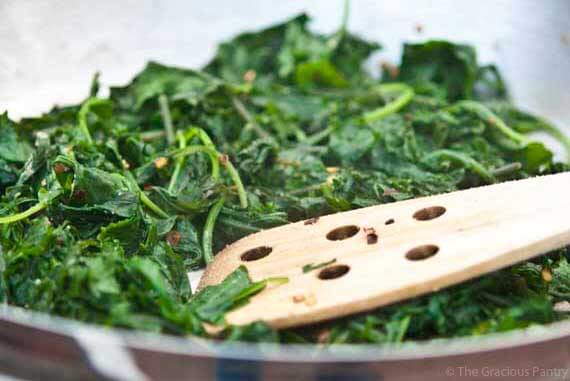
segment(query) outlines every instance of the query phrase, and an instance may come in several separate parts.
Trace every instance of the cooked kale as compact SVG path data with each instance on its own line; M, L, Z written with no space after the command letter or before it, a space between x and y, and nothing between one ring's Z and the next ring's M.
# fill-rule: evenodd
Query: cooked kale
M152 62L126 86L111 88L109 98L99 98L99 77L95 75L88 98L77 105L59 108L39 117L13 121L5 114L0 116L0 296L1 302L97 324L184 335L209 336L211 324L219 327L215 336L229 340L340 343L370 342L377 343L484 334L555 321L567 317L553 306L570 298L570 269L567 249L429 295L323 325L278 332L259 322L243 327L226 326L223 315L263 289L267 281L252 282L244 268L237 269L224 282L192 295L186 272L204 267L222 247L248 234L301 219L316 219L320 215L509 180L569 170L568 164L555 162L549 149L528 135L539 130L550 133L570 151L570 141L549 122L517 109L509 100L507 89L497 68L478 64L476 51L470 46L440 40L405 45L400 67L385 66L381 80L365 72L363 65L380 46L348 33L345 23L332 35L316 34L308 29L309 17L301 15L282 24L260 31L243 34L220 45L214 58L201 70L175 68ZM306 265L305 272L326 264Z
M336 263L336 258L326 262L318 263L317 264L311 263L307 264L302 267L302 272L305 273L311 272L311 271L325 267L334 263Z

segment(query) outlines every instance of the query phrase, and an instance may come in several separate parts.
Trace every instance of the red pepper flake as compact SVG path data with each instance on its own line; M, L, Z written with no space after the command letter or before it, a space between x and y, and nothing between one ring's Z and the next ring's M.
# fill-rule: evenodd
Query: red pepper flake
M61 163L55 163L53 168L55 173L58 174L62 174L69 171L70 170L69 167Z
M381 62L381 67L383 71L387 72L390 78L393 79L397 78L399 75L399 68L391 63L386 61L382 61L384 62Z
M553 278L553 276L552 272L549 267L543 267L541 274L543 280L548 283L552 282Z
M84 200L86 196L87 193L83 190L79 189L77 190L76 190L74 194L74 198L78 200Z
M145 184L144 183L143 188L146 192L147 191L151 190L154 186L151 184L147 184L149 183Z
M319 219L319 217L314 217L309 219L304 222L304 225L312 225L317 223Z
M292 298L293 302L296 303L300 303L304 301L305 301L305 296L303 295L294 295Z
M252 69L245 71L243 78L246 83L252 83L255 81L257 74L255 70L250 70Z
M161 169L167 166L168 164L168 159L164 157L158 157L154 162L154 164L157 169Z
M330 329L326 328L328 329L324 329L318 333L317 338L317 342L321 344L323 344L327 342L329 338L331 333Z
M367 244L372 245L372 244L376 244L378 241L378 236L374 228L370 227L371 228L364 228L363 230L366 235L367 240Z
M173 246L177 246L181 239L181 233L175 230L172 230L167 234L166 239L170 246L175 247Z
M313 294L309 294L304 300L304 304L309 307L314 306L317 302L316 296Z
M228 164L229 160L229 156L226 154L220 154L219 157L219 161L221 165L226 166Z

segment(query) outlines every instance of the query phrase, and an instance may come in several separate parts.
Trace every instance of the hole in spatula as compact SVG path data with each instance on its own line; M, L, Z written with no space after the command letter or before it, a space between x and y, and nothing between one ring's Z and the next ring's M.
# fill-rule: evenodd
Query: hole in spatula
M333 265L335 266L330 266L323 269L319 272L318 277L319 279L324 280L329 280L338 278L343 276L350 271L350 267L346 265Z
M241 260L244 261L254 261L258 260L267 256L272 252L272 247L262 246L247 251L241 255Z
M423 260L433 256L438 253L440 247L433 245L423 245L412 249L406 253L406 259L414 261Z
M413 216L416 220L423 221L431 220L439 217L444 214L447 210L443 207L439 206L434 206L426 208L416 211Z
M346 225L348 226L343 226L335 229L331 231L326 235L327 239L333 241L344 240L349 238L357 234L360 229L358 226L352 225Z

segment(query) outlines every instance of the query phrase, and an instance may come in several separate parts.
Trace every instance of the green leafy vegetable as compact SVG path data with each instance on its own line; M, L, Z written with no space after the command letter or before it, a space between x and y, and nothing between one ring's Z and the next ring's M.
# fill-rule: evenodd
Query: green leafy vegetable
M451 101L472 97L478 70L475 50L469 45L456 44L446 41L431 41L426 43L414 44L405 44L400 71L399 79L413 84L418 93L441 96Z
M324 214L446 192L508 180L569 170L568 163L556 163L548 146L528 135L540 131L550 134L570 152L570 139L548 121L518 109L508 98L507 88L495 65L479 65L475 50L468 45L444 41L405 44L401 64L378 79L366 73L365 61L381 46L347 32L348 8L339 29L328 35L313 33L304 14L262 31L244 33L220 45L214 58L201 71L177 68L151 62L126 86L112 88L108 99L97 96L100 85L96 75L86 101L17 122L9 119L7 113L0 115L0 302L98 324L182 335L212 336L211 325L217 326L216 337L231 341L351 343L384 343L500 332L567 318L555 305L570 299L570 272L568 248L429 295L313 327L277 332L261 322L242 327L227 326L224 315L281 278L253 282L241 267L220 283L192 295L186 272L203 268L221 248L250 233L304 219L315 219ZM304 265L302 272L311 272L335 261Z
M243 267L239 267L222 282L218 285L207 287L193 298L189 308L202 320L214 324L221 324L225 313L234 307L247 302L247 298L261 291L265 286L267 282L251 282L246 269Z
M32 148L24 141L18 138L16 131L14 128L14 124L8 117L7 111L6 113L0 115L0 159L10 163L24 163L28 158L32 151Z
M336 258L333 259L329 261L316 264L311 263L303 266L302 269L303 273L307 273L317 269L325 267L336 262Z

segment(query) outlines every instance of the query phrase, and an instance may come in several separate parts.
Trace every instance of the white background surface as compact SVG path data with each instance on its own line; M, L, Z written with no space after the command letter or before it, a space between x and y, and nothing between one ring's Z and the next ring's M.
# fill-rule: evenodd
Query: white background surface
M126 83L150 59L181 66L198 67L206 62L214 52L216 44L246 29L256 29L284 19L304 10L314 17L313 27L322 31L331 31L339 25L343 0L265 0L259 1L237 0L107 0L91 1L69 0L0 0L0 112L7 109L14 118L46 111L55 103L62 104L81 100L87 93L91 77L95 71L101 71L104 85ZM351 30L384 44L385 50L370 63L376 68L379 59L397 60L402 40L422 40L428 38L445 38L476 43L482 61L496 61L507 75L515 97L522 106L542 113L565 126L570 124L570 0L537 1L533 0L402 0L398 1L352 0L350 24ZM423 26L422 34L415 31L418 24Z

